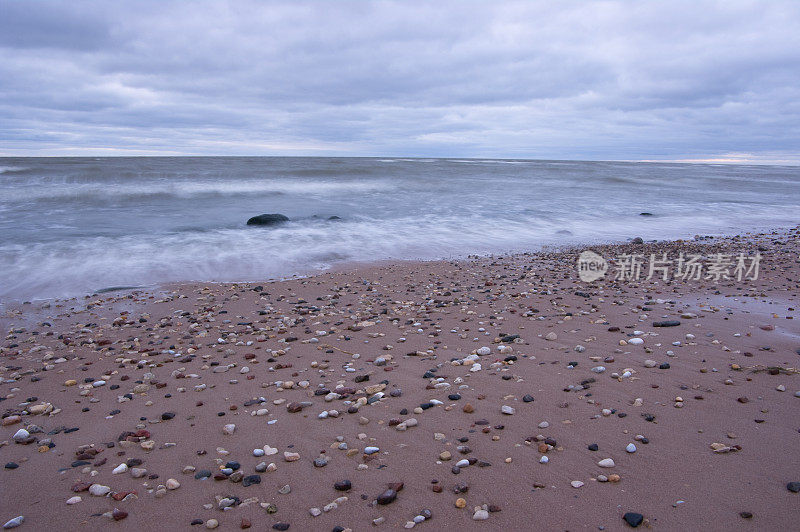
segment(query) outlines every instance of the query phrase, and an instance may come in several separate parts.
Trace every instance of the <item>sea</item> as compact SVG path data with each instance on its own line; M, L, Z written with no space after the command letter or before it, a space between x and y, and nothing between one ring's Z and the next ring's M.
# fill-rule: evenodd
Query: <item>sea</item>
M725 235L800 224L800 166L782 166L494 159L260 157L114 157L102 158L0 158L0 303L81 296L112 287L151 287L174 281L264 281L310 274L341 265L385 260L461 258L469 255L535 251L545 247L646 239L692 238L696 235ZM264 213L283 213L291 221L270 227L247 226L248 218Z

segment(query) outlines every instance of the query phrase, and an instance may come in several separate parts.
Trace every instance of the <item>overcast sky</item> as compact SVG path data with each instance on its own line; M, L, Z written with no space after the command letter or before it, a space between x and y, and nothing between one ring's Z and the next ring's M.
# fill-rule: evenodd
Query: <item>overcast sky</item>
M740 1L489 2L249 1L0 1L0 155L293 155L511 157L562 159L800 161L800 0Z

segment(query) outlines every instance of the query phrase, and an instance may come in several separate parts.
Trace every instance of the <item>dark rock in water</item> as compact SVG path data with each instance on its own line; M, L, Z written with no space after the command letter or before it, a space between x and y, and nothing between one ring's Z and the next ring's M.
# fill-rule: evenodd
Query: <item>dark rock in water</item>
M648 212L642 212L641 211L640 216L653 216L653 214Z
M635 528L641 525L645 517L641 514L633 512L628 512L623 515L623 519L625 520L627 524L634 528Z
M659 321L653 322L653 326L656 327L672 327L679 326L681 322L677 320L668 320L666 321Z
M635 237L637 238L633 238L631 242L634 244L643 244L644 242L642 238L640 237Z
M258 225L263 226L274 225L289 221L289 218L284 215L276 213L272 213L270 214L263 214L256 216L252 217L247 221L247 225Z
M328 217L328 220L331 221L341 220L341 217L337 216L333 215L335 216L332 216Z
M786 487L790 492L796 493L800 492L800 482L794 481L793 482L789 482Z

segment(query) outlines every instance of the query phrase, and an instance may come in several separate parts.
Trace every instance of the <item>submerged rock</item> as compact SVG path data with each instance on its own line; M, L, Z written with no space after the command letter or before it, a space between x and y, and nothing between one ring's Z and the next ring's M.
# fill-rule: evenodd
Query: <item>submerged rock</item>
M276 213L270 213L268 214L263 214L256 216L252 217L247 220L247 225L254 225L265 226L274 225L289 221L288 217L282 214Z

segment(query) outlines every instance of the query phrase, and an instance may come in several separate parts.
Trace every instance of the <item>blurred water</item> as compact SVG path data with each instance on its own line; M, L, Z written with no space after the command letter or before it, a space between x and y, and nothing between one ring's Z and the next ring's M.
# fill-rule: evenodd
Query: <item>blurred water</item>
M396 258L442 258L476 253L530 250L548 244L597 242L635 237L669 239L794 225L800 222L800 167L766 166L507 160L216 157L146 158L0 158L0 300L78 295L113 285L141 285L180 280L230 281L257 280L307 273L346 261L365 261ZM254 215L273 212L286 214L293 221L274 228L246 227L245 220Z

